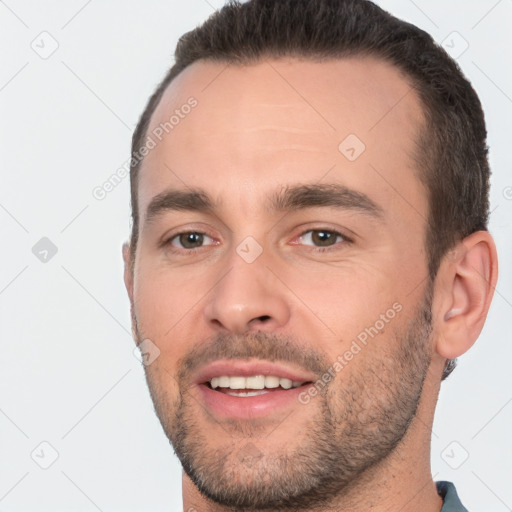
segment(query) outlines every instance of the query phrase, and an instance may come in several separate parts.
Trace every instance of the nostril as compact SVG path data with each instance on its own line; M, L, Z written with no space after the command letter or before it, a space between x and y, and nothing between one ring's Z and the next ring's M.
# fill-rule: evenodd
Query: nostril
M265 322L271 319L272 318L268 315L263 315L256 318L256 320L259 320L261 322Z

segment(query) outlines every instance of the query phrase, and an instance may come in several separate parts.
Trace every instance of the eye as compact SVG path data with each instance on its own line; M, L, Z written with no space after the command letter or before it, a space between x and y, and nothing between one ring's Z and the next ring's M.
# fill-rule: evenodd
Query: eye
M181 249L186 249L191 250L199 248L206 245L212 245L214 242L212 238L203 233L197 232L184 232L176 235L171 238L168 243L172 246Z
M311 230L304 232L299 238L301 244L308 245L318 247L328 247L333 246L340 242L344 241L348 241L348 239L340 233L332 230L327 230L320 229L316 230Z

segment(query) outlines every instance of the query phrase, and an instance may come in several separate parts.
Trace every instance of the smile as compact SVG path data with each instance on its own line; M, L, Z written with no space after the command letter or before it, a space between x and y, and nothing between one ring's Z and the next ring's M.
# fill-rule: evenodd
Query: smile
M282 378L275 376L254 375L246 377L242 376L222 376L212 378L209 382L210 387L215 390L226 394L230 396L243 397L257 396L269 393L279 389L286 390L298 387L306 383L301 381L293 381L287 378Z
M253 419L275 414L280 414L294 407L303 407L298 398L304 387L312 384L315 380L315 375L305 369L299 370L290 366L271 362L254 359L242 361L216 361L202 368L195 376L194 388L200 401L210 413L219 418Z

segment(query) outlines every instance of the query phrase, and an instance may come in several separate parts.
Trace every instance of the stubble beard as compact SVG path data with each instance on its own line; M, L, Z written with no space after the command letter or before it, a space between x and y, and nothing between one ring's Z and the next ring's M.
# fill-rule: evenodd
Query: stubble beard
M279 445L280 449L265 450L265 441L279 433L279 422L250 421L215 421L188 392L190 384L187 371L178 372L177 381L179 393L175 398L170 397L165 386L160 384L153 367L145 367L146 377L157 415L186 473L201 493L214 503L239 510L309 510L335 503L365 471L376 466L392 453L402 440L417 411L432 355L429 341L431 332L431 300L428 292L412 322L395 333L397 343L379 359L357 355L359 366L349 373L345 367L327 387L307 405L298 405L297 414L306 419L297 424L297 436L292 440L287 439ZM242 358L251 356L271 360L291 361L317 371L329 361L313 350L300 350L292 342L260 331L246 336L218 336L209 346L208 357ZM223 431L225 441L213 446L208 435L210 428ZM293 421L295 410L284 421ZM190 353L188 361L194 361L195 353ZM361 352L373 350L369 344ZM371 343L383 343L377 337ZM302 408L309 408L306 417ZM137 328L137 338L143 339Z

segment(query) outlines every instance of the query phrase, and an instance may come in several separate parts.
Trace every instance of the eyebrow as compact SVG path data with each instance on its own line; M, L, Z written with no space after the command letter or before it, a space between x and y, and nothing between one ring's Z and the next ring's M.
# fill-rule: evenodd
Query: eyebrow
M331 207L349 210L357 211L379 220L383 220L384 216L384 212L382 208L365 194L342 185L338 184L310 184L306 185L299 185L285 188L270 198L269 204L270 210L285 211L291 211L315 207Z
M363 193L338 184L310 184L306 185L297 185L284 187L281 191L274 193L268 200L267 204L269 211L274 212L293 211L316 207L331 207L349 210L357 211L379 220L383 220L384 214L383 209ZM151 201L146 211L145 223L150 223L168 211L186 211L213 212L216 208L216 204L206 191L199 189L190 189L186 191L178 190L167 190L155 196Z
M150 202L146 211L145 223L150 223L163 214L168 211L198 211L202 212L213 211L215 206L212 200L205 191L197 189L190 189L189 191L173 190L167 190L155 196Z

